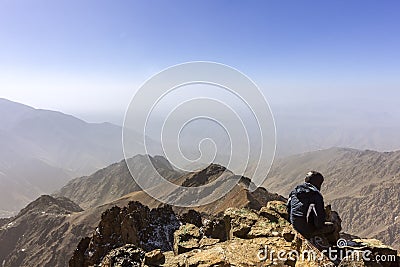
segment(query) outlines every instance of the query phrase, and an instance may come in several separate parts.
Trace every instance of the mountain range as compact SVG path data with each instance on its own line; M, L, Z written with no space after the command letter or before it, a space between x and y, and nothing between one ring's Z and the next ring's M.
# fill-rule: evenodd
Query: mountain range
M271 192L275 192L287 197L292 189L298 184L303 182L305 174L311 170L318 170L326 177L322 189L326 204L331 204L333 209L339 212L343 220L342 224L344 231L360 236L375 237L400 249L400 233L399 229L400 217L400 151L392 152L381 152L343 148L333 148L296 155L276 160L263 186ZM77 178L62 188L56 195L68 197L83 207L91 207L104 204L116 197L121 197L127 194L124 198L143 199L144 203L154 203L153 199L139 189L132 180L126 168L126 164L122 161L111 168L107 168L87 177ZM137 156L130 160L137 161L135 175L143 175L139 162L145 156ZM182 183L182 179L189 179L190 174L175 173L175 177L181 177L176 180ZM169 177L174 177L174 172L170 166L164 163L160 166L168 166L167 170L171 172ZM120 188L123 192L115 193L110 188ZM95 203L88 206L86 198ZM225 207L213 211L221 212ZM102 196L93 198L87 196ZM110 174L111 171L116 173L114 175ZM86 190L87 194L82 194ZM380 214L379 218L375 214ZM112 181L113 185L108 184Z
M74 179L51 196L43 195L20 211L17 216L0 220L0 244L3 249L0 251L0 262L3 262L3 266L81 266L82 254L74 254L74 251L85 251L90 242L101 242L91 247L95 253L106 253L125 243L111 236L117 237L125 231L130 236L139 225L127 226L128 221L122 217L126 212L132 212L143 204L132 204L135 200L145 204L158 215L151 215L153 212L141 214L142 221L146 216L156 216L150 224L159 228L151 230L144 228L139 235L149 236L141 240L141 247L150 250L158 239L149 233L160 232L162 235L172 223L175 232L180 225L175 225L177 222L199 225L200 228L204 220L210 220L215 229L210 231L215 235L224 233L221 218L231 208L239 209L235 214L248 214L243 208L255 211L262 210L275 201L285 204L285 197L260 187L254 191L248 190L252 188L251 180L242 176L234 189L216 202L203 206L193 208L168 207L146 194L135 183L128 171L125 160L93 173L93 175ZM366 186L360 186L360 193L342 203L341 199L346 198L346 192L341 192L337 200L330 200L335 193L329 194L325 187L322 192L326 194L327 204L331 203L333 208L337 210L342 217L345 231L357 231L369 226L368 223L377 227L380 231L368 232L359 231L360 236L378 238L398 248L398 228L389 225L392 214L398 212L398 183L394 179L378 178L386 181L381 183L383 191L372 193L375 181L371 181L368 188ZM172 168L168 161L160 156L138 155L131 159L137 168L133 170L133 175L148 175L147 170L142 168L149 157L158 171L165 173L171 182L191 187L209 184L224 174L224 183L236 177L234 174L221 165L211 164L207 168L192 172L178 172ZM297 165L302 162L306 168L314 163L309 158L327 159L339 153L347 159L348 165L352 155L385 155L385 153L334 148L294 157L292 159ZM275 182L270 184L277 188L286 182L274 178L278 169L286 172L294 162L279 162L266 181L271 182L271 179L276 179ZM333 180L336 179L329 172L325 172L327 188L331 187L331 184L340 183ZM294 185L301 180L302 174L290 176L292 173L288 172L288 177L299 177L289 181ZM88 243L85 240L94 233L103 233ZM389 163L394 156L389 153L387 158L382 158L382 162ZM380 173L391 176L391 169L384 170ZM373 198L377 205L365 204ZM225 236L213 236L219 240L224 240ZM356 192L350 183L349 192ZM359 211L349 205L366 209ZM313 167L322 169L322 165L315 165ZM331 160L339 164L337 157ZM156 218L165 218L156 223ZM262 226L257 231L266 231ZM134 236L127 238L128 244ZM200 196L206 193L199 190ZM389 194L379 195L380 192L385 192ZM150 242L151 238L156 238L153 243ZM163 247L165 251L173 248ZM287 190L290 190L291 185L287 185ZM370 161L370 164L375 164L376 161ZM284 231L278 227L276 231ZM380 210L375 209L381 204ZM239 230L235 235L241 235ZM170 216L176 217L173 221ZM252 223L246 219L246 223ZM355 199L360 198L359 202ZM116 190L118 188L125 190Z
M62 113L36 109L0 98L0 111L5 115L0 120L1 147L0 156L0 216L5 218L0 218L0 263L4 266L68 266L75 248L85 246L82 242L94 234L102 218L117 206L120 212L137 200L151 209L162 208L167 214L169 209L140 189L132 176L145 178L152 185L154 170L145 164L149 159L158 171L170 182L190 188L201 186L197 191L177 191L169 193L182 200L193 201L210 198L223 192L225 185L238 182L229 193L215 202L190 209L173 207L172 212L179 222L190 222L200 226L199 217L220 224L212 218L221 216L230 208L257 210L264 208L272 201L284 202L286 197L295 186L303 181L305 173L313 169L320 172L326 177L322 190L326 203L341 214L343 231L362 237L376 238L400 250L400 163L400 151L382 152L344 148L331 148L279 158L275 161L263 187L255 189L249 178L238 176L221 165L213 164L195 171L179 171L163 156L137 155L127 160L131 173L128 169L126 160L122 160L121 127L106 123L100 124L87 123L76 118ZM153 190L166 190L156 185ZM42 193L52 193L41 196L29 203ZM26 204L24 209L14 213Z
M121 139L121 127L108 123L88 123L69 115L53 111L37 109L4 99L0 99L0 148L0 184L0 217L6 217L15 213L28 203L43 193L50 193L58 189L72 178L91 173L123 158Z
M117 195L122 193L110 194L108 189L98 182L94 177L100 177L98 172L91 177L83 177L78 180L67 185L53 196L43 195L23 209L17 216L1 221L2 225L0 229L0 245L5 248L0 251L0 262L4 262L4 266L67 266L75 248L81 239L94 231L101 218L101 213L115 206L123 207L132 201L139 201L154 209L163 204L148 195L133 184L125 165L121 162L110 166L101 172L106 173L115 173L122 177L118 182L119 187L124 185L135 191L122 196ZM260 208L272 200L284 200L281 196L269 192L262 187L253 192L248 191L251 181L247 178L243 177L233 190L215 203L193 209L212 216L222 212L229 207L239 207ZM180 174L173 179L177 184L190 183L196 181L197 185L205 184L226 171L224 167L212 164L205 169L190 173ZM69 189L70 185L73 189L79 182L83 183L87 178L86 188L82 192L87 195L99 196L105 193L107 197L98 201L96 204L84 198L77 198L69 195L88 209L83 210L67 198L59 196L62 192L69 194L74 191ZM160 171L170 172L169 166L165 166L165 160L153 159ZM179 216L184 216L191 209L185 208L174 208ZM146 156L138 156L133 159L140 165ZM126 169L125 176L121 175L120 169ZM108 176L107 178L112 181L114 177ZM143 171L140 175L147 175Z
M0 218L15 215L22 207L42 194L49 194L59 189L72 179L90 174L113 163L123 159L122 145L121 143L122 127L108 123L88 123L73 116L54 111L38 109L4 99L0 99L0 111L2 115L0 119L0 179L2 186L0 190ZM371 126L365 123L365 116L360 118L354 126L346 121L346 127L339 127L334 124L343 121L339 120L326 121L317 116L312 120L301 120L309 115L307 110L289 113L278 109L276 121L277 125L277 154L279 159L285 159L289 155L296 154L300 152L336 146L344 146L382 150L400 147L396 134L399 130L381 117L373 118L376 122L380 121L382 125ZM206 127L202 124L197 124L187 134L186 142L189 147L181 147L187 154L196 157L199 151L193 151L193 140L198 140L213 133L213 128ZM152 146L152 151L157 151L161 145ZM225 155L218 155L225 160L230 158ZM124 193L128 193L127 189L117 189ZM136 135L135 130L131 129L130 134ZM154 140L149 139L151 144L157 144ZM295 118L289 114L297 114ZM222 136L220 142L224 143ZM286 194L287 190L282 192Z

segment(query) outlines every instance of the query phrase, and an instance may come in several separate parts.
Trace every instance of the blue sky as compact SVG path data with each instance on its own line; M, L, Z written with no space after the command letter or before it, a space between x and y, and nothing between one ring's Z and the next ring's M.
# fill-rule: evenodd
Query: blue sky
M124 110L136 88L153 74L171 65L194 60L209 60L231 65L251 77L263 90L272 105L305 105L309 102L322 102L333 107L338 102L374 107L371 103L378 103L388 112L398 112L397 102L400 96L400 1L211 1L100 1L0 0L0 96L40 108L54 109L82 116L90 120L112 120L113 116Z

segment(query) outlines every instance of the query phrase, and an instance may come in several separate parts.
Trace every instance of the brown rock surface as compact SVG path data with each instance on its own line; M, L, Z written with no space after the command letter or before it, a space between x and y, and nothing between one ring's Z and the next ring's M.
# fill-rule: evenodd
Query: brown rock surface
M196 248L199 248L200 244L199 243L201 237L200 233L200 229L196 226L192 224L186 224L181 226L180 226L178 230L175 231L174 236L174 252L176 255L192 250Z
M150 266L158 266L164 264L165 260L165 256L160 249L157 249L146 253L145 256L144 260L144 264Z
M207 236L207 224L199 228L192 224L181 225L174 235L174 251L158 252L162 254L163 260L158 266L178 267L195 266L205 267L210 266L304 266L308 267L333 266L350 266L393 267L398 266L396 262L387 263L383 262L361 261L344 257L342 262L329 257L329 247L319 248L295 231L286 219L287 215L283 208L284 202L275 201L268 204L259 211L242 208L229 208L223 214L225 230L229 239L224 241ZM373 255L395 255L396 251L375 240L355 240L348 243L356 244L356 247L338 248L330 248L338 250L331 255L340 256L339 252L347 250L354 251L362 249L370 249ZM327 239L322 242L317 245L328 243ZM151 266L145 262L144 266ZM345 237L351 238L350 234ZM326 253L321 250L327 249Z

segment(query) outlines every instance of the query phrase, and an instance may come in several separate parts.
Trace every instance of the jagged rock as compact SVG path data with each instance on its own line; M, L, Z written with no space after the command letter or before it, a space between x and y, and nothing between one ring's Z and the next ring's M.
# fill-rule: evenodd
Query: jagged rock
M192 224L198 227L202 227L203 226L201 214L198 212L194 210L190 209L189 211L179 216L180 221L183 223L187 223Z
M71 258L69 262L69 265L72 266L84 266L85 260L85 256L83 253L79 253L86 250L89 245L90 241L90 238L88 237L84 237L86 238L82 238L77 247L76 252Z
M271 224L287 225L288 223L288 217L289 217L288 213L286 209L286 203L282 201L270 201L272 202L268 202L266 207L262 207L260 210L260 215L265 218L269 220Z
M248 238L267 237L274 237L279 236L279 233L276 228L275 223L270 223L270 221L263 218L259 220L251 227L251 228L247 235L244 237Z
M226 222L229 239L236 237L241 238L273 237L279 236L281 231L282 232L284 228L287 234L291 232L291 227L287 220L278 213L273 210L266 207L262 207L259 213L246 209L238 209L232 208L225 211L224 217Z
M286 203L282 201L271 201L267 203L266 210L271 210L275 212L285 219L288 220L289 220L289 215L287 210Z
M211 238L215 239L219 239L221 241L226 241L227 239L227 231L225 223L225 220L222 218L215 218L210 220L208 219L204 220L203 223L203 232L205 236Z
M128 267L126 266L135 267L140 267L144 260L145 254L143 250L131 244L129 244L113 250L108 253L103 259L100 266L107 267Z
M192 224L185 224L180 227L174 234L174 252L176 255L192 250L196 248L199 248L199 241L201 237L200 230L198 227Z
M218 243L219 241L220 243L220 239L209 238L207 237L203 237L199 242L200 248L204 248L205 247L214 245Z
M322 248L316 246L293 229L286 219L285 211L281 208L282 202L275 202L264 207L259 211L255 210L231 208L226 210L222 219L215 218L211 220L204 220L204 226L200 228L193 224L183 224L174 233L173 251L162 252L162 249L153 250L145 254L135 246L131 245L112 250L106 254L102 262L103 266L141 266L162 266L171 267L202 266L278 266L307 267L334 266L338 264L342 266L398 267L397 263L362 262L352 259L343 259L341 263L325 255ZM351 250L370 249L373 256L380 255L396 255L395 251L375 240L358 240L359 247L355 248L347 247L341 250ZM173 214L168 207L159 208L151 211L137 204L130 204L143 212L142 217L153 223L157 220L155 216L162 222ZM215 228L210 226L212 221L216 222L229 238L225 241L207 236L209 234L217 235ZM75 266L88 266L86 255L95 252L87 249L84 255L84 264L78 265L80 258L76 258ZM118 221L118 214L124 214L123 209L117 214L116 209L112 209L104 215L105 219L113 214L117 217L113 220ZM138 232L139 244L145 241L140 233L149 226L138 227L134 224ZM319 245L329 245L328 240L322 236ZM91 247L96 240L92 238L88 246ZM81 242L83 247L89 241L86 239ZM120 229L116 226L107 226L111 229Z
M206 250L202 250L194 253L188 253L187 257L184 257L184 264L186 265L180 265L183 266L205 266L203 267L210 266L231 266L225 261L224 252L222 248L217 246ZM170 265L165 265L168 266L174 266L175 264L166 263ZM183 261L178 258L179 262Z
M224 215L224 219L227 227L228 239L231 239L235 237L242 238L247 238L247 234L251 231L251 228L256 222L260 217L253 211L246 209L229 208L225 211Z
M278 258L276 254L270 258L270 252L273 251L277 252L281 250L288 253L292 250L300 252L309 247L305 245L299 248L296 247L296 242L286 242L283 238L279 237L271 238L262 237L253 239L243 239L237 238L227 241L218 243L200 250L193 250L176 256L171 253L166 252L166 261L162 266L172 267L173 266L200 266L204 267L213 266L295 266L322 266L331 262L324 256L310 263L306 261L299 261L287 259L283 260Z
M102 258L110 251L116 248L129 244L137 246L146 251L151 251L155 249L160 249L165 251L173 249L173 233L179 226L179 222L170 206L163 206L151 210L147 207L138 202L130 202L127 207L121 208L115 206L105 211L102 215L101 221L89 240L85 239L81 241L69 262L69 266L92 266L100 263Z
M149 216L147 223L146 221L147 226L142 229L139 233L140 241L140 245L145 251L149 251L160 248L163 251L173 250L174 232L179 228L180 224L178 219L171 206L167 205L162 205L162 206L151 210Z
M144 263L145 265L152 266L159 266L165 262L165 256L161 251L160 249L157 249L150 252L148 252L145 254Z

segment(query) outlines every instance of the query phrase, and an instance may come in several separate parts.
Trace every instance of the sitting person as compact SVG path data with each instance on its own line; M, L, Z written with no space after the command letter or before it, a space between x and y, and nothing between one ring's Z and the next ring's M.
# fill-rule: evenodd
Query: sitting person
M290 221L294 228L306 238L309 239L321 235L331 234L336 230L332 222L326 222L326 216L323 197L320 192L321 186L325 178L319 172L313 171L306 174L305 183L299 185L290 193L287 205L288 212ZM334 242L334 239L329 243Z

